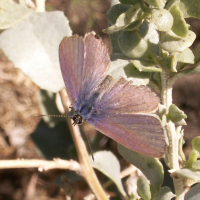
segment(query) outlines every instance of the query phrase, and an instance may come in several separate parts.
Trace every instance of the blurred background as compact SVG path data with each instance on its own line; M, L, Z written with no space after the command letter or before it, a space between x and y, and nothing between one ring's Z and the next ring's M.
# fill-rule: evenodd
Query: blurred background
M76 151L66 124L62 118L54 128L49 128L41 118L36 118L35 115L40 114L38 98L39 87L37 86L8 60L0 49L0 147L0 160L22 158L28 159L33 158L45 158L50 160L55 157L60 157L64 159L77 159ZM79 176L72 172L64 173L64 170L52 170L41 173L36 169L7 169L0 171L0 199L12 200L31 199L65 199L65 193L72 194L74 200L82 199L89 193L89 189L85 181ZM64 12L68 19L73 33L83 36L88 32L93 30L100 35L111 53L111 49L108 35L101 32L107 27L107 22L104 16L110 7L110 0L95 0L91 1L85 0L46 0L46 11L52 11L59 10ZM185 140L184 151L187 157L191 150L191 142L194 137L200 135L200 75L197 74L190 77L185 77L180 79L175 83L173 91L173 103L186 113L188 117L186 120L187 124L184 128ZM122 168L126 166L126 162L120 157L117 151L115 142L107 138L101 134L96 134L95 130L86 124L83 128L85 132L88 132L90 138L93 151L107 149L112 151L119 159L122 165ZM187 19L187 21L192 27L197 36L196 42L191 48L193 51L199 41L199 21L195 19ZM116 188L109 191L116 191L109 194L115 199L119 199ZM97 172L100 179L105 183L106 177ZM56 98L54 94L52 101Z

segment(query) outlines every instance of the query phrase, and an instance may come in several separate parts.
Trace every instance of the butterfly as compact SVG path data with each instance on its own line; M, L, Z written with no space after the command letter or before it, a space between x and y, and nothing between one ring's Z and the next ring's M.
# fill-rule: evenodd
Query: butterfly
M59 48L59 59L63 78L67 91L70 100L74 111L72 118L74 125L81 124L85 121L89 122L93 126L99 131L110 138L132 150L149 156L160 157L164 154L166 147L164 132L160 122L159 118L151 114L158 109L159 99L147 86L134 86L122 76L115 80L111 75L106 75L111 61L108 51L106 47L100 38L95 32L89 32L84 38L74 35L69 37L65 37L61 42Z

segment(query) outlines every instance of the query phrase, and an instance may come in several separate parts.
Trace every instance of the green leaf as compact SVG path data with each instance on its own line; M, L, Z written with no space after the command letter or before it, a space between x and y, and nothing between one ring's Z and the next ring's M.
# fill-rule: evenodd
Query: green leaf
M150 200L151 198L150 186L148 181L146 177L144 177L144 176L140 178L137 183L137 189L138 193L142 199L146 200Z
M198 67L191 67L184 70L177 72L179 73L175 73L170 77L172 78L170 78L173 83L178 79L184 76L189 76L200 73L200 65L196 66Z
M95 160L94 162L91 157L91 161L91 165L95 168L100 171L111 179L116 185L120 192L123 196L126 196L126 194L124 190L121 182L120 173L120 166L119 162L114 154L108 151L99 151L94 154L94 158Z
M118 0L123 4L127 4L134 5L140 2L138 1L140 0Z
M170 10L170 8L177 4L179 4L180 0L171 0L167 1L167 2L165 6L165 9Z
M119 46L118 39L121 34L122 31L118 31L120 32L116 32L112 34L110 34L110 37L112 49L112 53L115 54L117 53L122 54L121 50Z
M117 19L120 15L128 10L131 6L127 5L117 4L113 6L108 10L108 11L105 16L107 20L108 20L111 25L115 24Z
M75 148L73 154L72 149L74 145L70 131L66 122L66 120L60 121L55 127L51 128L45 123L43 119L39 122L39 123L37 127L34 131L34 132L30 134L30 136L35 145L35 147L38 153L44 157L49 160L51 160L54 158L59 158L69 160L69 159L73 159L75 156L77 159L77 154Z
M109 25L111 25L115 24L117 19L119 16L120 15L128 10L131 7L128 5L117 4L113 6L108 10L108 11L106 15L107 20L109 21ZM111 43L112 47L112 53L122 53L119 47L118 40L119 36L121 33L121 31L117 32L116 32L112 34L110 34ZM103 30L102 30L103 32L105 31Z
M162 70L162 69L155 66L155 65L156 64L151 61L148 60L144 61L146 60L142 61L138 60L133 60L132 62L135 67L141 72L161 72Z
M198 158L200 158L200 136L195 137L192 141L192 147L193 149L190 153L187 163L186 167L188 168L192 168L194 162L197 161Z
M11 0L1 0L0 3L0 29L5 29L10 27L23 20L30 15L33 11L33 10L21 5L17 4Z
M157 52L157 50L158 50L156 45L157 45L158 43L159 45L159 34L157 30L155 29L155 25L152 23L148 23L145 19L143 23L141 26L140 25L138 32L141 37L146 41L147 41L149 45L150 51L155 51L155 48ZM156 46L156 48L154 47Z
M170 10L170 11L174 19L174 22L172 27L172 31L177 35L181 37L186 37L188 33L188 26L185 21L183 17L182 11L180 10L178 5L173 6Z
M59 112L57 107L55 103L55 93L45 90L41 90L37 93L40 109L42 114L45 115L60 115L60 112ZM63 120L63 118L53 117L47 116L43 117L43 118L47 125L52 128L56 126L59 122Z
M154 89L160 93L161 93L162 82L161 79L160 73L153 73L151 77L151 82L149 84L150 86L152 81L153 84L157 86L152 88L154 88Z
M142 72L140 71L130 63L130 64L124 67L124 71L128 79L129 78L131 82L132 80L133 85L147 85L149 82L150 77L151 79L151 73L149 72Z
M199 152L199 158L200 156L200 136L195 137L192 141L192 148L197 151Z
M196 160L196 161L192 163L192 168L195 170L200 170L200 160Z
M165 106L161 104L159 104L158 111L159 109L159 114L162 115L166 114L167 110L166 106Z
M197 160L199 156L199 152L195 150L192 150L190 153L186 166L186 168L192 168L193 163Z
M194 64L194 58L195 60L193 52L188 48L187 48L181 52L172 52L171 56L172 55L175 56L177 62L192 64Z
M129 162L135 166L142 171L142 172L150 182L151 185L156 194L156 192L158 192L162 184L164 175L162 164L160 162L157 158L155 158L147 156L141 154L131 150L119 144L118 145L118 150L121 155Z
M188 64L184 63L179 62L179 64L178 62L176 67L177 71L179 71L186 67L187 65Z
M169 31L172 27L174 20L172 15L168 10L164 9L152 9L151 12L152 16L151 17L152 22L155 24L157 30L160 31L165 31L163 32Z
M139 4L134 4L136 5L131 6L128 10L120 15L117 19L114 25L113 25L108 28L103 30L103 32L108 33L106 34L111 34L118 31L125 29L128 26L132 25L133 23L146 17L150 14L146 13L144 13L141 9ZM140 22L136 27L141 24Z
M197 184L192 187L190 189L186 194L185 196L185 200L199 200L200 198L200 184Z
M196 66L198 67L192 67L181 71L177 74L178 78L183 76L186 75L188 76L193 75L199 73L200 73L200 65Z
M125 28L124 27L124 31L132 31L139 28L139 26L144 22L142 20L138 20L136 21L135 21L129 25Z
M187 179L191 179L196 182L200 182L200 171L195 171L188 169L182 169L180 170L175 171L177 172L173 172L179 177L185 178Z
M141 72L136 69L130 61L121 59L117 59L113 61L112 61L108 71L107 73L111 75L116 79L122 76L131 81L133 85L147 85L149 82L150 76L151 78L151 73L145 72ZM112 55L111 59L113 59L114 55Z
M172 52L169 56L167 52L163 52L162 57L162 58L157 56L156 58L158 63L159 63L160 67L166 71L173 72L177 72L177 70L181 70L187 64L180 65L180 63L184 63L193 64L194 62L194 55L192 51L188 48L187 47L184 51L180 52Z
M58 54L58 48L61 41L65 35L70 36L72 32L69 26L68 21L63 12L57 11L52 12L34 12L28 17L25 20L6 30L0 35L0 47L5 53L12 62L14 63L15 67L19 68L28 76L40 87L49 91L56 92L64 88L64 84L60 69Z
M169 108L169 111L167 115L168 120L170 120L174 123L180 125L180 123L181 121L187 118L187 115L176 106L177 105L172 104ZM186 122L185 124L181 124L182 125L186 125Z
M172 52L180 52L184 50L192 45L196 37L196 34L194 32L190 31L189 30L187 36L183 38L178 36L171 31L170 31L166 33L161 33L160 43L161 47L162 48L167 51Z
M129 57L134 58L147 57L148 53L148 45L146 41L139 35L137 31L124 31L126 32L122 32L118 39L119 45L119 46L121 50L124 54L125 55Z
M191 1L187 0L180 0L180 4L179 5L181 10L182 10L184 18L192 17L200 19L200 11L199 13L200 7L200 0L195 0Z
M176 121L176 125L180 126L187 125L186 121L183 119L181 120L177 122Z
M157 61L160 67L161 68L165 70L165 71L172 72L177 72L176 67L177 63L175 57L176 56L173 56L169 55L171 56L165 55L163 56L166 56L162 58L160 57L157 58Z
M165 6L166 0L145 0L145 2L146 2L150 5L157 8L163 8Z
M155 200L169 200L176 196L177 195L175 195L171 192L170 188L165 186L166 187L162 187L154 199Z
M195 59L195 63L198 63L200 60L200 44L198 44L194 52Z

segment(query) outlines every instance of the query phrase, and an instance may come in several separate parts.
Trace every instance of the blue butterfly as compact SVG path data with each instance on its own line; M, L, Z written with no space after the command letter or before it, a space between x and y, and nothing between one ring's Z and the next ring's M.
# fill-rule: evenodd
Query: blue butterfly
M64 38L61 43L59 49L59 57L62 75L64 80L68 95L70 99L74 112L72 119L73 119L73 125L80 124L85 120L95 127L96 129L112 139L128 148L146 155L156 157L160 157L164 154L166 147L164 132L159 119L154 115L150 114L157 110L159 103L159 99L147 86L135 86L133 85L123 77L114 80L112 76L107 74L110 62L110 58L106 47L98 36L94 32L90 32L83 38L76 35Z

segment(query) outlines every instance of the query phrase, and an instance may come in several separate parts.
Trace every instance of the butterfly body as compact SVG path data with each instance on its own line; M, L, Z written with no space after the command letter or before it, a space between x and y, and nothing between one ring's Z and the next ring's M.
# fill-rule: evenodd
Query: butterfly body
M160 157L164 154L165 148L165 139L163 129L158 118L154 115L150 114L157 110L159 102L159 98L148 88L145 86L134 86L122 76L115 80L111 75L107 75L107 71L110 63L110 58L107 49L101 40L94 32L89 32L84 38L84 39L77 36L73 36L64 38L59 47L59 54L61 70L68 94L74 111L73 122L74 125L79 124L86 120L98 130L109 137L131 149L150 156Z
M108 88L110 84L113 79L112 76L108 75L107 75L100 85L93 90L87 97L82 97L81 101L77 108L75 108L75 112L74 116L77 116L79 119L81 115L82 121L82 122L86 120L87 121L91 121L97 116L101 114L101 108L97 110L98 106L95 104L99 104L97 103L102 100L102 96ZM99 101L98 102L98 97L99 99ZM80 122L79 124L81 124ZM75 120L76 122L76 119Z

